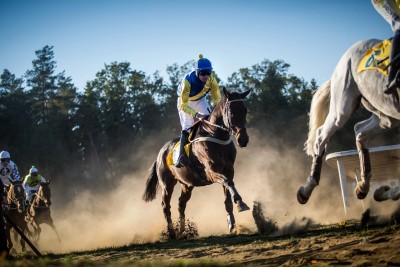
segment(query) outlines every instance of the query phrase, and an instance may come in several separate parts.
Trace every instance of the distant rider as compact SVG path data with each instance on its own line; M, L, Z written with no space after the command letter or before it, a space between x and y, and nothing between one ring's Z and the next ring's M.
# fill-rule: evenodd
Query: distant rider
M34 166L32 166L30 170L28 175L26 175L23 182L23 186L25 190L26 196L26 202L29 206L32 202L32 198L33 194L37 192L41 183L46 181L44 177L38 173L38 169Z
M396 0L372 0L372 4L380 15L390 24L394 34L391 47L390 57L390 63L398 55L400 54L400 17L399 19L400 13L400 1ZM400 65L399 63L394 65L390 65L389 69L388 78L388 83L384 91L386 94L390 94L394 92L396 88L396 75Z
M19 173L18 169L16 165L13 161L10 160L10 153L6 151L1 151L0 154L0 159L1 163L0 168L0 176L3 183L7 191L8 191L9 187L11 181L21 181L21 177Z
M211 111L210 106L206 99L206 94L210 91L213 104L216 105L219 101L221 97L218 83L216 79L212 74L212 66L211 62L200 54L195 65L195 70L185 75L180 84L177 90L178 98L177 106L179 114L182 130L180 140L180 150L178 159L175 167L179 167L186 166L187 162L186 153L185 155L184 147L188 142L189 130L194 122L194 118L202 119L209 115Z

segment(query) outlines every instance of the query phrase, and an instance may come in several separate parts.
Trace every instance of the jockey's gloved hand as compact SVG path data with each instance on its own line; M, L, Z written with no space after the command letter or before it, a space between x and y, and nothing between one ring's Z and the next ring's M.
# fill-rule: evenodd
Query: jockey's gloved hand
M197 112L195 115L195 117L201 120L203 120L207 115Z

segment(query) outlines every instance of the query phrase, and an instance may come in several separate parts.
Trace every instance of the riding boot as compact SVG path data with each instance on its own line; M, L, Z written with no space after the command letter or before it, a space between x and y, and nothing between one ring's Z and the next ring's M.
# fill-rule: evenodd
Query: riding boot
M175 165L175 167L179 168L187 165L188 159L184 148L188 141L189 132L182 130L180 140L180 145L179 156L177 161Z
M385 95L386 94L390 94L394 92L397 87L397 79L396 75L399 69L400 63L399 65L399 61L398 57L396 60L396 58L400 53L400 31L396 31L392 40L391 50L390 55L390 63L388 77L388 82L387 86L384 90ZM393 62L394 59L397 62Z

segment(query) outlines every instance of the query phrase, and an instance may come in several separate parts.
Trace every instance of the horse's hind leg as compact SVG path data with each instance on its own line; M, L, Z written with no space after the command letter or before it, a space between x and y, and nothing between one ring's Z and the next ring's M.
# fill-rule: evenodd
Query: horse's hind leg
M369 156L369 151L367 147L367 143L370 138L384 131L394 127L398 125L399 121L391 119L382 114L378 117L377 115L373 114L370 118L364 121L357 123L354 128L356 139L357 150L359 155L360 167L360 171L361 181L359 181L355 190L356 194L359 199L364 199L367 195L369 191L370 185L370 180L372 175L371 170L371 164ZM370 106L367 107L370 109Z
M181 184L181 188L182 188L181 192L181 196L179 198L179 207L180 225L180 233L183 233L185 229L185 211L187 203L190 200L193 188L195 187L191 186L188 186L184 184Z
M330 137L339 129L343 126L348 119L350 115L344 116L336 116L335 114L329 113L327 118L324 124L318 129L317 133L317 137L315 146L316 150L316 154L313 156L313 160L310 175L307 180L307 183L298 190L297 195L298 202L301 204L305 204L308 200L311 195L314 188L319 184L324 154L326 145Z
M175 238L176 236L173 225L171 215L171 207L170 203L173 191L174 191L174 187L178 181L174 179L174 178L167 175L164 176L169 177L169 179L165 179L164 183L165 187L163 191L162 189L162 206L165 219L167 223L167 228L168 234L170 238Z
M319 184L322 166L323 158L326 146L331 136L347 122L356 107L357 107L360 100L359 96L359 92L355 90L351 90L355 85L353 81L341 76L341 75L334 74L331 83L331 93L329 111L326 119L322 126L319 127L316 132L316 137L313 149L314 151L313 161L311 169L311 173L307 180L307 183L298 190L297 195L298 202L301 204L306 204L314 188ZM319 111L310 111L314 113Z
M234 230L235 226L235 219L233 213L233 204L231 195L229 191L226 187L223 187L225 198L224 202L226 211L227 211L227 220L229 232L231 232Z
M13 243L11 237L11 225L10 225L7 223L5 227L6 227L7 242L7 246L9 250L10 252L13 247Z
M46 223L52 228L56 235L58 242L61 243L61 240L55 225L53 219L50 214L52 213L49 213L47 217L47 219Z

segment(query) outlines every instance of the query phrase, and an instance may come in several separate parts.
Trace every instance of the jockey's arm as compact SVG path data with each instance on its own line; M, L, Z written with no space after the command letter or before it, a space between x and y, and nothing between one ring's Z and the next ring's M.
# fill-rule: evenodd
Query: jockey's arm
M41 175L39 175L40 179L41 184L42 183L46 183L48 181Z
M21 177L18 170L16 166L15 167L11 172L9 178L9 180L20 181L21 181Z
M193 116L195 116L196 112L195 110L190 107L189 108L188 102L189 104L190 86L190 84L184 79L182 82L180 90L180 106L179 108L185 112Z
M23 187L26 193L27 191L28 193L29 188L30 188L28 184L26 182L25 184L24 182Z

